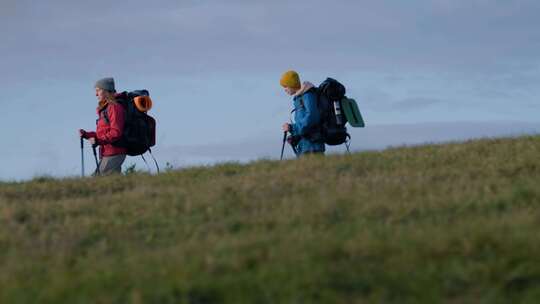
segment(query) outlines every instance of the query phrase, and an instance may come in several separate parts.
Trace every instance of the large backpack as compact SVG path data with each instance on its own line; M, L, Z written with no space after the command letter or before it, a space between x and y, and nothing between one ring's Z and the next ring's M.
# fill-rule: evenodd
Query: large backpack
M320 131L325 143L329 145L340 145L347 142L350 137L345 126L347 121L341 110L341 101L345 96L346 90L344 86L336 80L328 77L325 81L320 84L317 90L318 96L318 104L321 120Z
M317 89L318 99L318 106L321 118L320 132L326 145L340 145L347 142L351 138L347 131L346 124L348 123L353 127L364 127L364 123L355 100L345 97L346 91L345 86L336 80L328 77L324 82L321 83Z
M155 145L156 141L155 137L156 125L155 119L150 116L146 113L151 107L152 103L147 90L139 90L130 92L122 92L116 96L116 102L122 105L125 111L125 121L124 128L121 139L114 143L114 146L126 148L128 156L134 156L141 155L148 151ZM106 107L103 116L108 125L110 122Z

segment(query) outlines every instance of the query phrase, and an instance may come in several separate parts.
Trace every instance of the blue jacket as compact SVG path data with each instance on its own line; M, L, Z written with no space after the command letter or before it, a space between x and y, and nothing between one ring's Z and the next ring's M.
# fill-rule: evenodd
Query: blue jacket
M325 152L325 147L324 142L317 140L316 135L319 133L314 134L314 130L320 123L320 114L317 105L317 97L315 91L309 89L314 88L314 86L306 81L302 86L298 93L293 97L294 111L294 122L292 125L292 135L301 137L301 138L296 147L299 155L310 152Z

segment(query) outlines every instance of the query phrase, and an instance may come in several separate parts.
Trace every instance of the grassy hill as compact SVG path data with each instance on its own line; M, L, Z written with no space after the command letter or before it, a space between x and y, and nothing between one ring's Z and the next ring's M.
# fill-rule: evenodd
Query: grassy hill
M283 162L261 161L247 165L227 164L206 168L194 168L153 176L138 174L121 177L54 180L43 178L23 183L0 183L0 303L537 303L540 298L540 136L534 136L403 148L341 156L315 157Z

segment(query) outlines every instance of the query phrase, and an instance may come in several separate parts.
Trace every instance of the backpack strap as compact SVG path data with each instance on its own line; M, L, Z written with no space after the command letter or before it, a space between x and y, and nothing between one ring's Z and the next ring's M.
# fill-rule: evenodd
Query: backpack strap
M149 164L148 166L148 161L147 163L145 156L144 158L144 154L145 153L141 154L141 157L146 165L150 173L151 170Z
M103 117L106 123L106 124L110 124L110 119L108 113L108 105L103 109L102 108L101 113L103 113ZM127 113L128 109L124 109L125 113L125 114L127 117ZM119 104L123 106L122 103L118 102Z
M110 120L108 114L107 107L103 108L105 109L100 110L100 112L99 112L103 118L105 120L106 124L110 124ZM97 119L96 120L96 125L98 124L99 120L101 117Z
M317 142L321 141L322 135L322 128L323 118L321 114L320 116L320 121L318 125L314 126L309 130L307 134L300 137L302 137L308 139L308 140ZM317 87L313 87L308 90L301 95L298 96L298 100L300 104L301 107L305 107L305 105L303 99L304 95L308 93L312 93L315 94L317 101L316 99L316 104L315 104L320 115L321 111L319 101L319 96ZM291 113L292 116L292 113L298 110L298 108L295 108Z
M316 87L313 87L308 90L301 95L298 96L298 99L301 106L304 107L304 103L303 98L305 94L310 93L314 93L317 97L317 107L319 107L318 102L318 91Z
M103 117L106 123L109 124L110 124L110 120L108 114L108 107L104 107L106 108L101 112L103 113Z
M151 149L149 147L148 149L149 153L153 159L157 169L157 173L160 174L160 169L158 164L155 158L152 153Z
M351 138L349 134L348 137L349 139L345 142L347 143L345 143L348 154L352 153L350 152L350 148L351 142L350 144Z
M160 169L158 164L155 158L152 153L151 149L149 148L148 147L148 151L154 161L157 170L157 174L160 174ZM150 171L151 171L147 161L146 160L145 156L144 158L144 153L140 155L149 170Z

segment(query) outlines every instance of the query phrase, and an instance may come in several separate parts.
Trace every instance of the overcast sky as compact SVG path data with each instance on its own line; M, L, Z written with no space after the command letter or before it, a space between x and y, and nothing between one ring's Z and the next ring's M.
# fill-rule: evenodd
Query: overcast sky
M328 76L337 78L347 86L349 96L357 100L368 127L354 132L353 150L362 150L401 144L412 144L478 137L540 132L540 87L540 1L499 0L363 1L356 0L238 1L48 1L0 0L0 89L1 120L0 180L29 178L37 175L70 176L80 173L80 154L76 129L94 129L96 102L92 85L99 77L114 76L118 90L149 89L156 107L150 113L158 120L158 145L155 149L159 162L182 166L228 160L244 160L279 156L280 125L289 118L290 101L279 86L279 76L287 69L296 69L304 79L318 84ZM91 152L86 148L87 171L91 170ZM433 127L437 132L422 132ZM127 164L139 162L128 158Z

